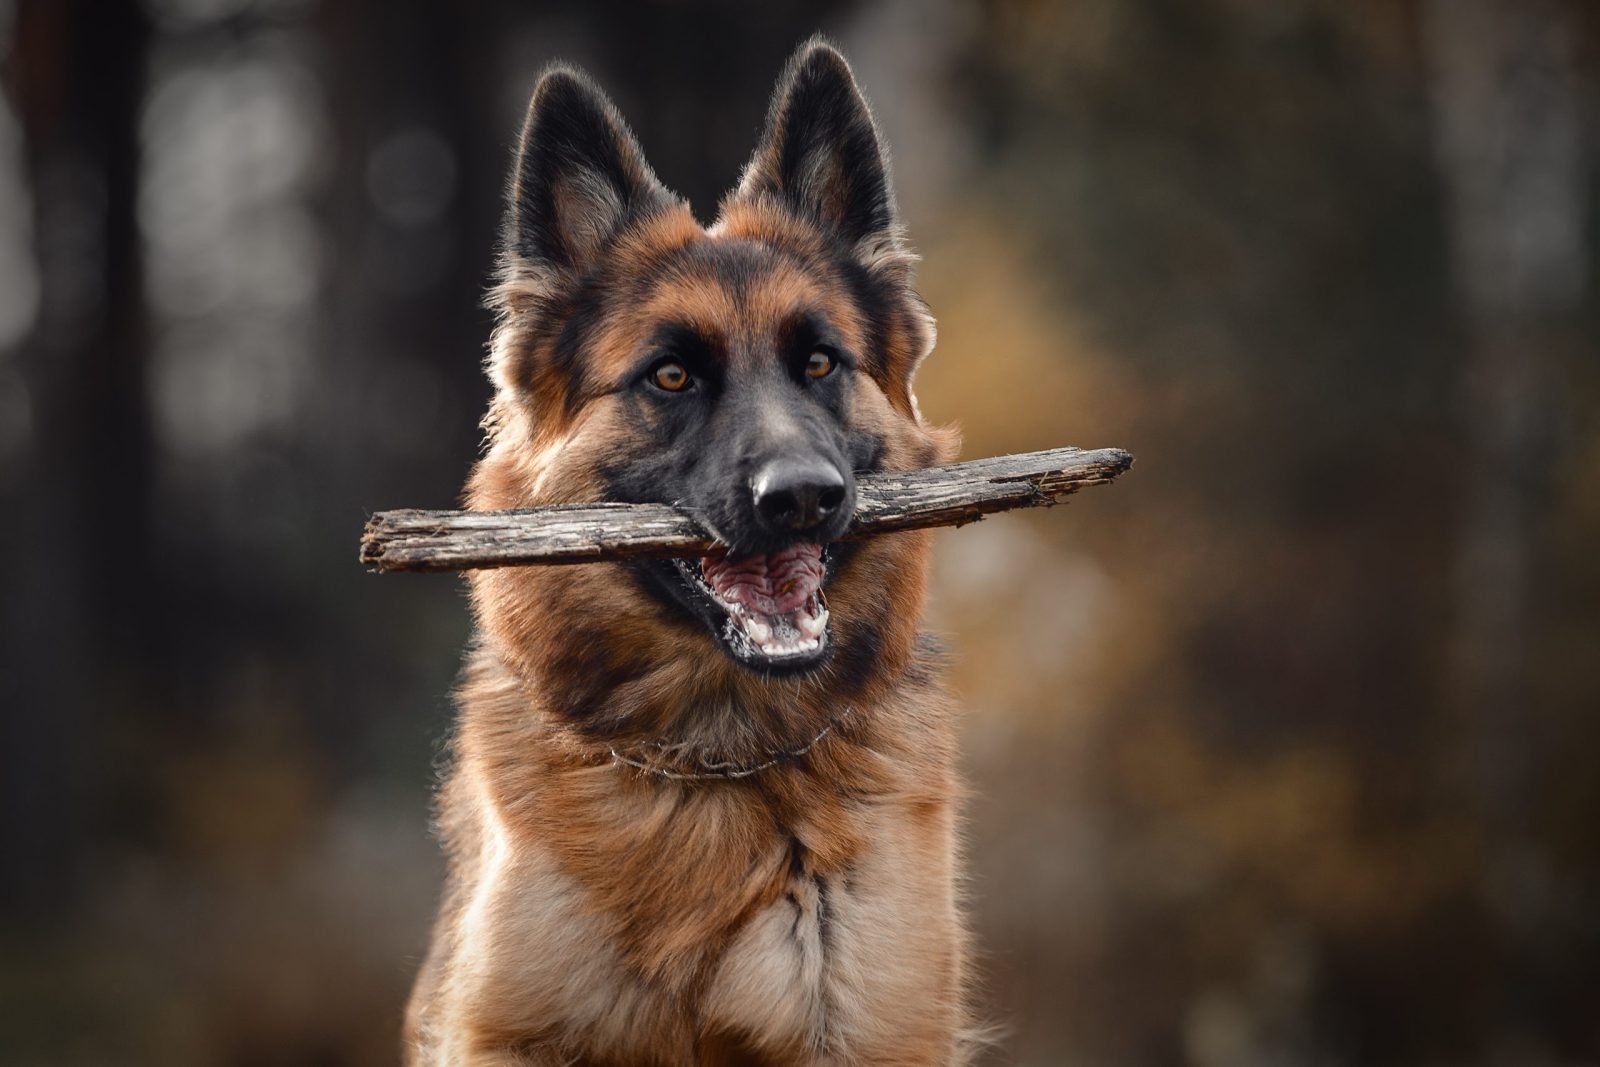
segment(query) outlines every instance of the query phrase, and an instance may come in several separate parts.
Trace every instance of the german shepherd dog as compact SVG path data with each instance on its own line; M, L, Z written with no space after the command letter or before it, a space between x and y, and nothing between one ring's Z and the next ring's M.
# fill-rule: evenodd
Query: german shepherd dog
M948 1065L967 1059L966 940L958 905L953 707L938 683L939 651L919 630L930 547L926 533L900 533L844 544L859 472L916 468L952 457L955 434L924 424L911 388L915 369L934 344L934 324L913 287L881 139L844 58L817 39L796 52L781 77L755 154L709 228L657 180L616 109L582 73L558 66L533 91L511 178L489 366L495 387L484 450L465 493L474 510L595 501L670 502L695 514L723 546L703 559L477 571L470 578L477 631L458 692L459 724L438 818L450 866L440 917L408 1010L406 1052L413 1065Z

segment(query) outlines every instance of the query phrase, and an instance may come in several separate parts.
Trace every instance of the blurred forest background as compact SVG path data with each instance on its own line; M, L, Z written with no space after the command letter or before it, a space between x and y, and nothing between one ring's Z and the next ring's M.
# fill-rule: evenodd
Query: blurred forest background
M556 56L584 64L615 94L663 179L708 215L751 148L778 67L802 36L825 29L847 50L895 151L898 186L942 335L918 389L929 417L965 426L967 456L1066 444L1131 448L1134 473L1051 514L1011 515L941 537L932 621L959 650L971 803L971 889L989 1012L1011 1031L992 1062L1036 1065L1600 1064L1600 166L1600 8L1586 0L785 0L771 3L280 0L0 0L0 703L0 1059L9 1064L378 1064L394 1062L400 1009L434 906L440 863L425 821L468 615L458 580L364 574L355 541L373 509L451 505L478 443L488 316L480 307L510 150L536 70Z

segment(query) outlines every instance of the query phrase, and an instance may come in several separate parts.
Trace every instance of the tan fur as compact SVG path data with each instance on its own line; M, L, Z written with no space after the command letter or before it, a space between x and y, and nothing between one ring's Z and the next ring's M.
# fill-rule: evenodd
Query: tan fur
M882 639L870 676L848 691L825 669L801 678L764 678L728 659L703 630L664 611L619 564L474 571L470 584L479 633L458 692L460 723L438 817L451 871L434 941L408 1010L406 1048L410 1064L635 1065L946 1065L964 1062L966 939L958 910L953 710L917 637L930 546L926 533L899 533L868 541L826 592L840 646L870 629ZM734 197L708 232L683 209L669 209L627 231L608 255L618 283L694 242L752 243L790 253L737 294L690 269L663 274L641 298L617 303L587 354L579 403L545 357L551 339L542 322L560 295L536 268L512 269L495 298L502 315L489 360L499 390L487 420L489 444L468 485L469 507L491 509L596 499L601 464L635 434L609 387L663 313L751 350L798 306L825 306L852 348L868 347L867 329L840 279L823 268L826 236L773 201ZM882 436L884 467L903 470L952 457L954 435L922 424L910 389L913 370L932 345L932 322L907 288L907 299L855 381L850 420ZM766 768L736 780L684 780L656 773L709 760ZM867 267L906 282L911 258L897 245L874 250ZM571 709L599 709L579 727Z

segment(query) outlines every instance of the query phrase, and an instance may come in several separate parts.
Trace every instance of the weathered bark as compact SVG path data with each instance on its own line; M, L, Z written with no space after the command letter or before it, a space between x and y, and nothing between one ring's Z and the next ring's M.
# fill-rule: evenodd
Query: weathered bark
M401 510L376 513L369 522L361 546L361 559L381 572L460 570L531 564L567 564L646 557L688 557L711 551L717 542L691 515L670 505L600 503L490 512ZM973 461L911 471L864 474L857 479L857 511L844 539L856 540L891 531L964 524L1005 509L1050 505L1086 486L1106 484L1130 467L1134 458L1121 449L1084 450L1063 448Z

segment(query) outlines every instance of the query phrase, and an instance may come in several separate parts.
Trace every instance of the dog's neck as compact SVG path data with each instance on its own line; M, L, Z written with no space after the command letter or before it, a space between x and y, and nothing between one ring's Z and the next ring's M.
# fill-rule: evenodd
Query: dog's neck
M937 651L921 647L911 657L911 666L880 676L870 690L848 696L831 692L822 684L799 685L733 675L741 684L701 691L698 702L631 719L625 707L606 701L604 717L577 721L552 704L536 673L527 677L489 640L481 639L467 661L459 691L463 734L485 732L511 745L495 743L491 750L509 759L504 769L508 779L541 773L535 766L595 767L609 765L636 778L678 782L759 781L777 774L832 766L846 749L893 750L898 739L882 735L882 726L860 710L929 690L936 684Z
M736 780L750 778L780 765L804 759L853 717L855 709L847 705L811 738L797 747L767 749L758 761L734 761L723 758L708 758L706 754L662 740L647 744L637 743L631 746L611 746L608 751L613 761L648 775L671 780L690 781Z
M626 940L630 961L643 972L662 975L703 946L720 942L747 911L781 895L795 856L806 870L841 877L865 846L876 802L940 811L954 789L955 742L951 704L935 679L936 653L920 646L913 665L864 689L859 702L841 703L792 743L725 755L717 741L727 734L742 746L763 733L750 727L732 731L728 705L702 727L660 746L653 735L637 732L625 739L593 736L549 706L548 697L519 678L491 645L481 642L468 659L459 691L461 719L454 745L453 787L464 792L453 818L463 820L462 841L497 835L581 880L587 904L631 935ZM658 884L666 869L673 870L674 893L641 892L640 887Z

